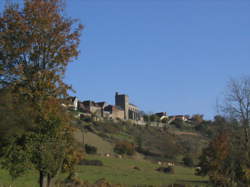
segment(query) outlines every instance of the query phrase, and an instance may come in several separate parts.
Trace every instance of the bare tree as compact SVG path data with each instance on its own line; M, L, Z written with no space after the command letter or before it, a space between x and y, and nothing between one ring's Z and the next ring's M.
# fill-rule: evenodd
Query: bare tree
M238 79L230 79L228 82L227 88L225 94L224 102L221 106L220 104L220 109L224 114L226 116L230 118L238 121L243 127L245 139L244 146L245 144L245 149L248 150L249 144L249 135L250 115L250 76L244 76Z
M238 120L241 124L245 126L249 126L250 124L250 76L245 76L238 79L230 79L227 86L224 103L223 105L220 105L221 111L228 117Z

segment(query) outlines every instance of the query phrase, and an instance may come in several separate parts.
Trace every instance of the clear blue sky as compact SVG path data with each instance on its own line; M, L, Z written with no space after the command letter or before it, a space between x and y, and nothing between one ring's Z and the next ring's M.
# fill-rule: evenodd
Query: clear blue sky
M69 66L65 79L68 83L72 84L77 93L75 95L84 100L106 101L112 104L114 103L114 95L116 91L129 95L131 102L147 112L158 112L165 111L169 114L190 114L199 113L204 114L206 119L212 118L216 113L216 99L221 97L227 81L231 77L237 77L250 74L250 0L244 0L71 0L67 0L67 15L79 19L85 27L82 36L80 48L81 53L78 59Z

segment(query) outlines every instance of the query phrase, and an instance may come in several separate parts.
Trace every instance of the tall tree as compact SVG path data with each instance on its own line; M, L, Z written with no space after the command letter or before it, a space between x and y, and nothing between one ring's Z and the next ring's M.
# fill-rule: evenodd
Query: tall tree
M239 79L230 79L227 86L224 103L220 106L220 108L227 116L231 118L236 119L243 125L248 126L250 125L250 77L248 76L244 76Z
M250 182L250 177L249 173L250 169L250 154L249 135L250 115L250 77L246 76L239 79L232 79L228 82L228 86L226 91L224 103L220 105L220 109L229 120L224 119L220 116L217 116L214 123L219 125L225 123L232 128L228 131L222 130L221 129L219 135L212 140L207 148L204 149L202 154L200 158L200 162L199 164L201 168L199 174L204 175L208 175L213 183L217 186L249 186Z
M63 4L61 0L25 0L21 9L18 4L13 4L6 7L0 18L0 90L9 90L11 97L19 98L11 104L18 105L21 101L26 105L25 108L30 108L32 112L30 116L32 127L30 127L22 134L10 136L7 140L5 145L1 147L1 152L4 157L5 167L10 170L13 176L19 176L27 165L35 168L40 172L40 186L51 186L52 179L62 170L65 159L69 157L67 154L73 151L68 149L72 139L72 128L70 125L70 118L67 112L61 105L62 99L67 96L67 92L70 87L63 82L63 77L68 63L78 56L79 52L77 48L79 44L80 33L82 29L82 25L75 25L78 21L64 16ZM1 128L7 125L3 119L0 123ZM24 166L24 160L30 163ZM14 122L18 127L19 120ZM20 155L20 159L16 159L16 155ZM10 118L6 114L5 119ZM21 115L16 116L21 118Z
M250 153L249 155L250 150L248 150L249 146L249 135L250 115L250 77L248 76L244 76L239 79L231 79L229 80L227 88L224 102L220 107L220 108L224 114L228 116L229 118L237 120L243 127L245 140L241 143L244 143L245 147L245 151L247 151L249 156L248 157L250 160Z
M239 129L232 131L221 131L209 144L203 151L199 159L199 165L201 169L196 173L203 176L208 175L211 182L216 186L249 186L250 177L248 173L249 173L248 161L245 149L245 145L241 144L244 138L242 135L242 132L239 127Z

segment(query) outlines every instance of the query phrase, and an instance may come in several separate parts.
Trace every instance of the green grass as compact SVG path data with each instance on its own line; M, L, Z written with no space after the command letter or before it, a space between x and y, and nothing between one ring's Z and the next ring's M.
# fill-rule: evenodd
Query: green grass
M101 160L104 164L104 166L78 166L77 171L78 177L91 183L93 183L99 179L104 178L108 181L112 183L120 184L124 184L129 186L138 185L148 185L161 186L159 185L178 183L187 184L193 186L206 187L207 178L204 178L194 175L194 169L187 168L180 166L175 166L175 174L166 174L155 171L156 167L160 167L156 164L148 161L142 160L141 161L130 159L109 158L97 156L87 156L87 159L96 159ZM7 185L12 184L12 187L37 187L37 173L30 173L23 177L13 182L6 171L0 170L0 185ZM140 168L140 171L133 169L134 165Z
M13 181L7 171L3 170L0 170L0 187L4 186L5 187L9 187L11 184L11 187L38 187L38 176L37 172L33 171L29 172L24 176L19 178L18 179Z
M180 183L184 184L188 184L192 186L198 185L199 186L206 186L207 178L204 178L194 175L194 169L187 168L180 166L175 166L175 174L166 174L155 171L155 169L159 167L158 165L145 160L141 161L136 160L128 159L108 158L95 156L94 158L92 155L91 159L98 159L103 161L104 165L103 167L87 166L78 168L79 173L79 177L83 179L88 179L89 182L93 182L101 178L104 178L113 183L125 184L130 186L135 185L154 185L158 186L166 184ZM132 168L135 166L139 167L142 170L138 171Z

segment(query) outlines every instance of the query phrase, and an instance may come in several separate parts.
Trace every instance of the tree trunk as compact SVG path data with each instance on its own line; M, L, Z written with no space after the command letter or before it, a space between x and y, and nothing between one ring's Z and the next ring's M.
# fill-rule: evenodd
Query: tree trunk
M52 187L53 185L53 177L50 177L52 176L48 174L47 177L47 187Z
M246 150L248 150L249 138L248 131L248 127L245 126L244 128L245 136L245 146Z
M243 121L244 135L244 139L245 139L244 145L246 156L246 160L245 158L246 162L246 166L249 168L250 167L249 160L250 156L249 158L250 154L249 153L249 120L245 120Z
M47 187L47 176L44 172L40 171L39 179L39 183L40 187Z

